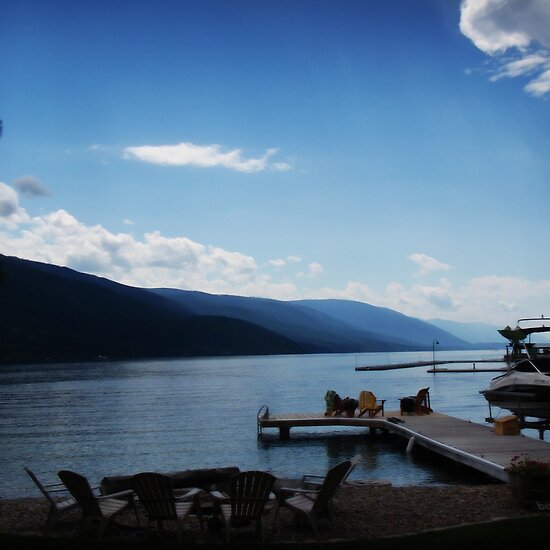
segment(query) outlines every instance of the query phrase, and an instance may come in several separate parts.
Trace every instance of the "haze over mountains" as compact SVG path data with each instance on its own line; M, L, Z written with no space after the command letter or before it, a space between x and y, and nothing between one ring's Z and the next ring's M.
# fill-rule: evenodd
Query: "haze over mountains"
M391 310L348 300L315 300L281 301L269 299L207 294L202 292L171 289L146 289L131 287L62 267L0 255L0 362L70 361L151 357L206 356L235 355L429 350L434 340L439 342L438 349L472 349L478 347L440 327ZM495 330L494 341L499 341Z

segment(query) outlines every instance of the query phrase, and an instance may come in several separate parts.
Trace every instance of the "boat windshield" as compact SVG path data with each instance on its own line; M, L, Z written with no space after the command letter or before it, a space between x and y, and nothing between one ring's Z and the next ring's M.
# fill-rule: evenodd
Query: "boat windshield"
M546 358L540 358L534 361L528 360L524 360L519 362L514 366L513 370L520 372L539 372L550 376L550 359Z

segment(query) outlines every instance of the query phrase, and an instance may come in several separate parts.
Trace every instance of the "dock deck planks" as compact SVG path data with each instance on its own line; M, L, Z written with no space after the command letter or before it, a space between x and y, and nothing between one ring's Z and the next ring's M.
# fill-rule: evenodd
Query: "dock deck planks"
M428 415L402 415L398 412L387 412L386 416L368 417L325 416L321 413L304 413L272 414L258 417L258 433L261 434L264 428L278 428L282 439L289 437L290 429L294 427L333 426L351 426L386 430L406 438L413 442L455 461L468 466L503 481L508 481L508 476L505 470L514 456L524 454L539 460L550 462L550 443L521 435L499 435L494 432L493 428L436 412ZM394 423L387 420L393 416L404 421L403 423Z

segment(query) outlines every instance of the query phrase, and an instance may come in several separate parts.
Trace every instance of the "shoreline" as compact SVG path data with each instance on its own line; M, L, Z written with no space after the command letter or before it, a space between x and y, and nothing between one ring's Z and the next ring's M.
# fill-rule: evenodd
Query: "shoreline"
M507 484L439 486L416 486L368 485L357 481L346 483L333 498L333 522L322 521L320 525L321 536L324 541L335 540L374 539L391 536L401 536L450 527L493 521L505 518L519 518L542 513L535 508L525 508L515 501ZM80 514L78 509L68 512L54 529L47 529L45 525L48 507L45 499L40 497L25 497L16 499L0 499L0 534L77 539ZM273 526L273 511L265 518L266 543L300 543L313 540L313 533L308 525L294 522L293 514L282 507L276 522ZM104 541L129 541L142 543L151 540L175 541L175 532L169 524L165 533L152 533L149 538L144 528L138 528L134 515L128 513L107 531ZM211 544L224 543L223 534L200 530L198 520L193 517L186 520L183 543ZM236 532L234 540L253 543L258 541L253 528ZM145 516L140 512L142 525L146 525ZM544 512L550 513L550 505Z

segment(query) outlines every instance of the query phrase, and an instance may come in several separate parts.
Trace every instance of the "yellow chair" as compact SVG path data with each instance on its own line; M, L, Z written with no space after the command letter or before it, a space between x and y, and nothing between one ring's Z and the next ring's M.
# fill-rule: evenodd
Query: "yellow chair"
M359 415L360 417L367 413L370 418L376 415L381 412L384 417L384 404L386 400L377 400L375 394L370 391L364 390L360 392L359 399Z

